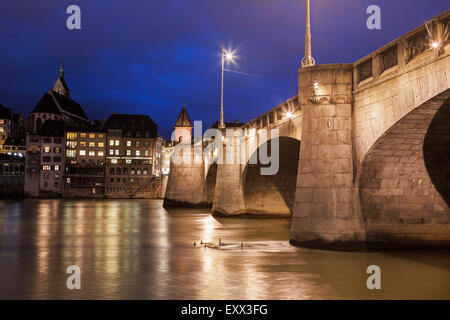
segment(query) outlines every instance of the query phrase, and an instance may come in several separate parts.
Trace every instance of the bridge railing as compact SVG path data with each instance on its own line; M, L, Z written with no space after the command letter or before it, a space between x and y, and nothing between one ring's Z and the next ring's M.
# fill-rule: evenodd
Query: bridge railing
M378 79L393 73L398 73L415 67L432 57L438 57L446 52L445 50L449 43L449 37L450 9L442 14L391 42L354 63L354 69L353 73L354 81L354 90L358 91L367 85L375 83Z
M274 128L289 120L294 119L300 116L301 112L301 107L298 101L298 94L272 109L245 124L242 128L244 132L244 136L249 136L256 130L266 128L264 129L269 129Z

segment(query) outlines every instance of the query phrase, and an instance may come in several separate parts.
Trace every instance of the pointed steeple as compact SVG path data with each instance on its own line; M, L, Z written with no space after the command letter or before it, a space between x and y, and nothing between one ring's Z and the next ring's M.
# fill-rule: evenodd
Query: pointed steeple
M59 77L63 78L64 74L63 57L62 59L61 57L61 60L60 73Z
M58 79L56 81L53 87L52 88L53 91L64 96L68 98L70 98L70 91L64 78L64 70L63 61L61 58L61 62Z
M187 112L186 105L185 101L184 104L184 105L174 126L175 127L188 127L192 128L192 125L191 120Z

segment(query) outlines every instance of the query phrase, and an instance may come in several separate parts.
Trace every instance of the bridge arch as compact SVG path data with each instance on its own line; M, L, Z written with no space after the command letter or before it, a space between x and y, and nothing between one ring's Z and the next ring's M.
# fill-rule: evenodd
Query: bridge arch
M300 140L291 137L283 136L279 136L279 169L276 175L261 175L260 168L270 166L261 164L258 154L261 147L267 147L268 156L271 154L271 143L273 139L267 141L256 149L251 157L255 157L258 161L252 165L249 160L244 168L242 176L243 190L247 214L283 216L288 216L292 215L295 196L300 146Z
M359 179L359 188L362 212L366 231L367 240L371 242L381 242L386 241L416 244L423 243L425 239L430 244L449 242L449 223L450 211L449 207L450 175L450 88L414 109L398 121L379 138L365 156Z

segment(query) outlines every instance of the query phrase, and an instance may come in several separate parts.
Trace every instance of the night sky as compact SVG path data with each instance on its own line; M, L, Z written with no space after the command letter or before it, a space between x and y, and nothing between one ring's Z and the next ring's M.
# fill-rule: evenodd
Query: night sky
M192 120L203 120L206 128L218 119L220 104L220 46L236 49L237 63L228 68L249 74L225 73L224 96L225 121L248 121L296 94L297 86L297 72L304 50L305 0L85 0L56 1L0 0L0 103L22 112L27 116L45 92L49 90L57 78L62 55L64 60L65 76L74 100L81 104L91 120L108 117L112 112L148 114L158 125L160 134L168 138L185 99ZM318 64L353 62L449 8L449 0L311 0L312 50ZM367 30L366 25L366 8L372 4L380 5L382 12L382 30ZM81 30L67 30L66 25L66 8L73 3L81 7Z

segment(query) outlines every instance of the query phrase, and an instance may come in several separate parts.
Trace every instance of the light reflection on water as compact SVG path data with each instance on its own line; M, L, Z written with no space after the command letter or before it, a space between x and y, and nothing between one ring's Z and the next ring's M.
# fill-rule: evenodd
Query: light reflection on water
M23 201L0 201L0 298L5 299L271 299L321 299L422 298L450 299L450 256L448 251L400 251L381 253L353 253L300 249L288 245L289 219L249 219L213 218L206 209L162 209L161 201L151 200L23 200ZM366 267L372 264L380 265L382 272L382 290L374 292L366 288ZM78 265L82 271L81 290L67 290L65 269L72 264ZM198 245L201 240L209 243L206 250ZM218 238L222 238L223 246L218 246ZM244 250L240 249L240 242L244 242Z

